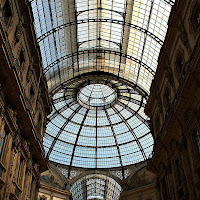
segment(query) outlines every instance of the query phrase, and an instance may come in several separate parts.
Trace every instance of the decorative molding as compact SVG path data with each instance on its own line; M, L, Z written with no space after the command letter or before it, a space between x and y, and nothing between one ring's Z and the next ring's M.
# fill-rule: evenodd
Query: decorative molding
M7 112L9 115L10 119L11 119L15 129L18 130L17 118L17 114L12 108L8 107L7 108Z

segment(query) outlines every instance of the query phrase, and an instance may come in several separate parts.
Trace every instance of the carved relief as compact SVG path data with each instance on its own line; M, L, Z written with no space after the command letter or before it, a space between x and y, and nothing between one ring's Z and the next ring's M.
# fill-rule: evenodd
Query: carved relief
M20 40L22 38L23 32L21 23L19 23L16 28L15 35L14 36L15 42L14 40L14 45L16 45Z
M33 66L31 64L28 69L26 80L27 80L27 83L29 83L33 74Z
M39 169L39 164L37 163L33 163L33 167L35 171L39 178L40 174Z
M5 110L5 104L3 99L1 95L0 96L0 114L2 118L3 118Z
M18 150L21 145L21 139L19 135L18 133L17 136L16 134L13 140L13 144Z
M5 25L6 25L8 33L12 28L13 26L14 15L14 12L12 0L6 0L4 4L2 9L2 13Z
M27 157L25 158L29 158L30 156L29 145L30 145L27 141L23 140L22 142L22 146L24 150Z
M28 171L31 171L32 167L32 159L30 155L30 158L28 158L26 166Z

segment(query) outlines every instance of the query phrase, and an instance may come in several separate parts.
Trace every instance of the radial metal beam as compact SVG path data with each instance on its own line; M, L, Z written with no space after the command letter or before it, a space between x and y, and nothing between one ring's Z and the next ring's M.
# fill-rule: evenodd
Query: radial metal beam
M85 23L96 22L111 23L118 24L130 27L134 29L143 33L144 33L149 36L161 45L163 45L163 41L158 37L154 34L149 31L148 30L134 24L129 23L122 21L124 20L110 19L105 19L100 18L96 19L87 19L79 20L63 24L48 31L39 37L37 39L38 43L39 43L47 37L53 33L60 30L73 25L83 24Z
M64 123L58 132L51 145L48 152L46 157L49 158L50 155L56 142L63 131L64 129L74 116L82 107L83 106L78 106L80 107L77 107L75 111L72 113L68 119L66 119L65 123Z
M134 115L141 121L149 128L151 128L149 126L149 122L142 117L142 116L138 114L138 112L139 111L135 111L131 108L123 103L119 101L117 103L124 108L130 112ZM137 109L139 110L141 108Z
M126 96L120 95L118 95L118 98L121 99L125 100L125 101L134 103L140 106L141 105L143 107L145 107L145 104L142 102L141 104L142 98L140 101L136 99Z
M66 105L62 107L58 110L57 110L48 118L50 122L52 120L58 115L62 112L64 111L71 106L77 103L76 101L73 101L68 104L66 102Z
M87 109L83 119L81 123L80 127L77 134L73 149L71 158L69 167L68 172L68 179L70 177L71 167L74 156L75 151L79 137L84 123L86 118L89 111L89 109Z
M118 153L121 167L122 171L122 176L124 180L125 178L124 173L124 169L122 161L122 157L120 151L119 146L115 133L114 129L112 125L112 123L108 114L108 111L105 109L106 116L109 122L110 127L114 138Z
M139 92L133 89L127 89L129 88L125 89L118 89L117 92L122 93L136 94L139 95Z
M151 18L153 8L154 4L154 0L151 0L151 4L150 11L147 24L147 31L149 28L149 26ZM140 58L141 62L143 59L143 57L145 49L147 39L147 35L148 34L144 35L144 41L142 50ZM136 85L137 83L139 78L141 66L140 66L137 74ZM140 65L142 64L138 64Z
M97 53L107 54L105 53L112 54L117 56L121 56L123 57L131 60L139 64L145 68L147 70L154 76L155 75L155 71L150 68L150 67L140 60L134 57L127 54L122 54L121 52L109 50L107 49L104 50L102 49L95 50L97 49L92 49L90 50L85 50L72 53L66 55L59 58L47 66L46 66L44 70L46 74L53 66L54 66L63 61L72 57L79 55L87 54L88 56L91 52L92 54Z
M112 109L117 113L115 114L119 114L118 115L127 127L133 136L136 141L137 144L141 152L144 159L145 161L147 158L141 144L136 135L134 131L126 120L120 112L113 106Z

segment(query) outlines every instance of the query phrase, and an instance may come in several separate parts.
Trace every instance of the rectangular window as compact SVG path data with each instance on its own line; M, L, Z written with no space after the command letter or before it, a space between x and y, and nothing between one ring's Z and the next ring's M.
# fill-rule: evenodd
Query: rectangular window
M6 135L6 133L4 129L3 130L0 140L0 159L2 157L3 149L5 141Z
M17 173L16 182L18 183L20 178L20 174L22 165L22 157L20 155L20 160L19 161Z

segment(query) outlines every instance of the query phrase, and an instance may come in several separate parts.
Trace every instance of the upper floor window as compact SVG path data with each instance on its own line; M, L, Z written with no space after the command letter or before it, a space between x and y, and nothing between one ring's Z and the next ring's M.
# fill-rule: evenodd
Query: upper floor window
M3 128L2 136L1 134L0 141L0 159L2 157L3 149L5 141L6 133L4 129Z

